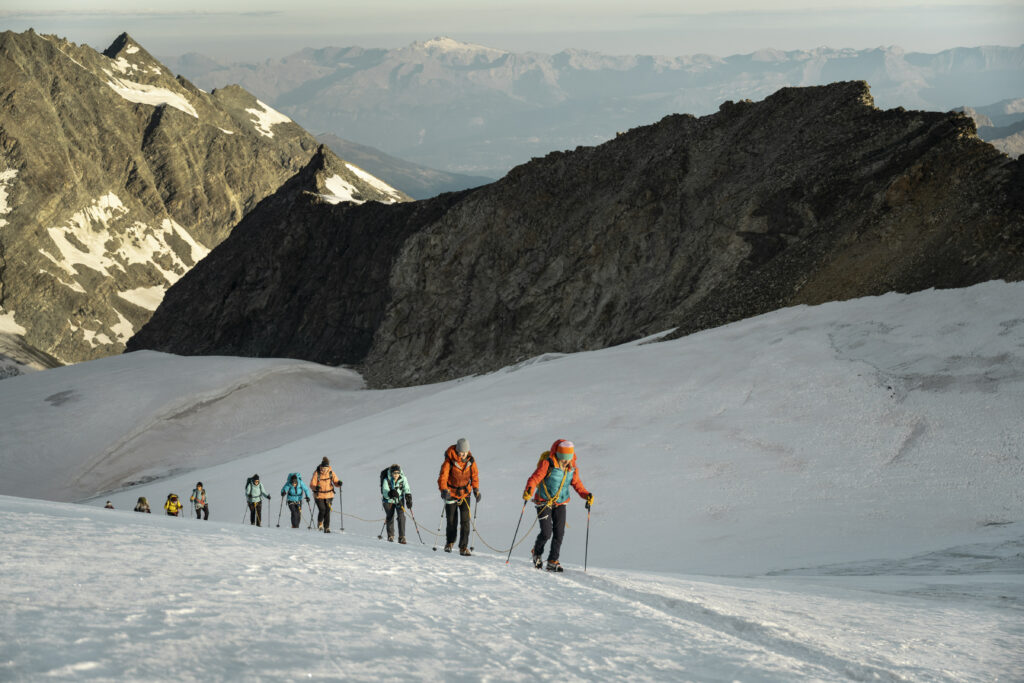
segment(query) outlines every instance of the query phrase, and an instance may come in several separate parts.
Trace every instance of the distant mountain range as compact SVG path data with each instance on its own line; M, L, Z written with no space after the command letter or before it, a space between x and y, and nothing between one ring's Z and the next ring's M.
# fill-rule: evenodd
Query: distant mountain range
M1024 160L1011 160L976 137L974 122L964 114L877 109L864 82L840 82L828 86L783 89L760 102L728 101L708 117L674 115L624 133L601 145L554 153L519 166L491 185L404 204L329 205L303 191L303 175L317 172L319 159L245 217L229 238L172 287L151 320L129 342L128 349L152 349L182 354L293 357L331 364L355 364L373 387L418 384L495 370L550 354L603 348L674 328L678 336L785 307L938 287L959 287L993 279L1024 280Z
M761 99L785 86L809 86L849 80L867 80L879 107L941 111L1024 96L1024 46L959 48L933 54L907 53L896 47L861 50L824 48L794 51L766 50L723 58L701 55L681 57L615 56L569 49L554 55L512 52L439 38L396 49L331 48L303 50L285 58L254 64L225 64L193 53L164 61L207 90L236 82L311 130L338 136L424 166L465 174L500 177L513 166L551 151L601 143L621 132L673 113L708 114L724 100Z
M1013 158L1024 154L1024 97L1010 100L1005 100L991 105L979 107L963 107L959 109L972 117L977 125L979 136Z
M318 156L322 170L303 189L333 201L408 202L409 197L328 151L291 120L237 85L205 92L170 71L127 34L122 34L103 53L56 37L29 33L0 33L0 376L17 373L19 363L37 368L107 356L122 351L126 340L150 318L168 288L222 241L250 210Z
M495 178L457 174L434 169L391 156L375 148L338 137L330 133L318 135L317 139L328 147L336 154L352 162L377 177L386 179L389 184L401 190L414 199L426 199L442 193L461 190L493 182Z

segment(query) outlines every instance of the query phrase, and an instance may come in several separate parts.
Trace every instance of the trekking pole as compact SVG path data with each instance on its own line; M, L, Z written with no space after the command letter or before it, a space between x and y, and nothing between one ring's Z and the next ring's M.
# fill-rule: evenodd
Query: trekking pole
M441 514L441 519L439 522L438 528L435 533L433 551L437 551L437 539L440 533L442 523L444 522L445 516L445 508L443 503Z
M339 484L338 490L339 498L339 508L340 526L340 531L344 532L345 528L344 527L343 504L343 495L342 488Z
M310 516L309 526L308 524L307 530L311 530L313 520L314 516L312 509L311 504L308 498L306 499L307 505L308 510L309 508Z
M384 509L385 515L385 520L383 524L382 523L382 528L379 534L378 535L378 540L382 540L383 536L384 529L386 525L386 519L387 513L386 506L385 508L383 501L382 503L382 508Z
M284 497L282 494L281 500L281 504L279 508L279 517L276 525L279 529L280 525L280 521L283 510Z
M589 532L591 509L589 504L587 507L587 526L586 533L585 550L585 554L584 571L586 572L587 565L587 561L589 542Z
M510 560L511 554L515 546L515 540L518 533L526 506L529 501L524 501L519 520L517 524L513 539L506 562L506 565L508 565Z
M474 501L472 521L472 529L478 536L478 532L476 530L476 524L477 514L479 503L478 501ZM476 547L472 546L469 547L470 551L474 551Z
M412 518L414 524L414 528L415 528L421 544L425 544L419 531L418 524L416 521L411 508L408 508L409 513Z
M246 507L244 511L243 512L243 518L241 523L244 524L246 514L249 510L248 507L248 503L246 503Z

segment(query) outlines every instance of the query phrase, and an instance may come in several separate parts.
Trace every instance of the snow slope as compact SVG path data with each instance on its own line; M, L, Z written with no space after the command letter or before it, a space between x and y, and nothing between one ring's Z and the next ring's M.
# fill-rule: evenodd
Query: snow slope
M0 678L232 678L251 673L263 678L670 680L1024 680L1024 441L1019 428L1024 398L1024 284L989 283L963 290L897 295L785 310L670 342L637 343L590 353L541 357L490 375L406 390L366 391L352 372L293 361L191 358L143 352L3 380L0 389L0 495L0 522L3 627ZM533 512L527 508L510 569L503 564L523 503L519 493L540 452L559 436L576 441L583 481L598 497L589 524L588 573L581 573L588 518L574 493L562 559L572 571L556 578L526 567ZM276 495L266 516L276 525L279 489L288 471L310 472L327 455L345 483L333 535L244 525L243 483L255 471ZM482 472L474 559L430 552L441 509L435 481L443 450L461 436L469 438ZM398 461L408 474L425 546L409 528L410 546L381 543L378 471ZM210 498L211 522L166 518L158 510L170 490L186 498L197 480L203 480ZM141 494L149 497L156 515L127 512ZM85 507L24 499L77 500L96 495ZM98 509L109 498L118 510Z
M552 575L534 570L520 557L507 567L502 556L461 557L431 552L428 546L396 546L371 537L260 528L0 497L0 522L6 547L0 566L3 594L0 600L0 677L4 680L76 679L93 680L536 680L723 680L1011 680L1021 641L1019 600L1012 609L993 600L962 599L962 584L944 579L884 579L841 582L787 578L717 579L599 570Z

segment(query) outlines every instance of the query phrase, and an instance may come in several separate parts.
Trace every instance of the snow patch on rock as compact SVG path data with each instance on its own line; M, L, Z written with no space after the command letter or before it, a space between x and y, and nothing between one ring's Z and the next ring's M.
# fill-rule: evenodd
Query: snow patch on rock
M186 113L198 119L199 117L197 112L184 95L172 91L166 88L139 83L120 78L114 77L112 73L107 72L111 79L106 84L123 98L129 101L154 106L170 106Z
M247 108L245 111L253 115L253 122L258 132L263 136L273 138L274 134L271 128L274 125L284 123L290 123L291 119L270 107L258 99L257 103L262 109Z
M6 215L10 213L12 209L8 202L10 185L16 177L18 172L16 169L6 169L0 173L0 216ZM9 222L5 219L0 217L0 228L6 226Z

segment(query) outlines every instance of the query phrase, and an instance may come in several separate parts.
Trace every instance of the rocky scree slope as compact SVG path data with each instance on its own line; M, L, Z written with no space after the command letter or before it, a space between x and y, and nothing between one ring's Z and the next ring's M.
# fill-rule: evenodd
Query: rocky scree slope
M104 52L31 32L0 34L0 333L15 338L1 347L26 364L74 362L120 353L126 340L147 321L168 287L225 238L244 215L308 164L320 146L310 134L236 85L206 93L169 71L125 33ZM343 200L394 202L409 198L334 156L333 194Z
M791 305L1024 277L1024 214L1021 166L977 138L973 122L964 115L876 109L864 82L844 82L820 87L783 89L761 102L725 102L718 113L701 118L676 114L598 146L551 154L516 168L500 181L477 189L401 206L330 207L302 192L283 192L260 205L208 259L171 289L159 311L128 346L188 354L290 355L320 362L357 364L373 387L418 384L493 370L543 354L601 348L672 328L692 332Z

